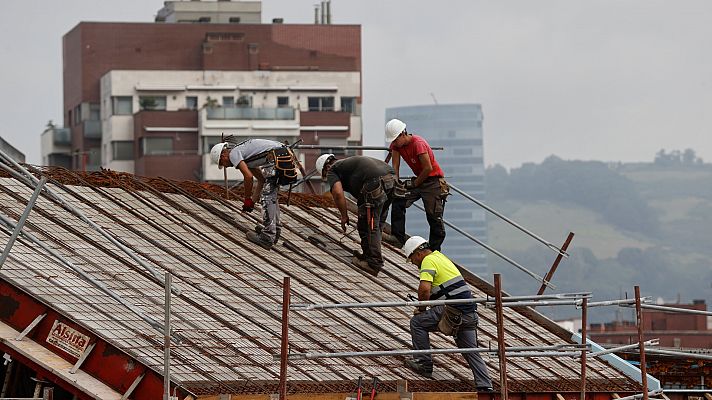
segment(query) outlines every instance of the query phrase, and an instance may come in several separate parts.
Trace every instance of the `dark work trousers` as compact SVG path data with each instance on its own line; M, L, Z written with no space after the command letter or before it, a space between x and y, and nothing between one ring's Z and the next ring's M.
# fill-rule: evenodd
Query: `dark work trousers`
M430 349L429 332L433 332L438 330L438 324L444 310L444 305L438 305L416 315L411 318L410 325L413 347L415 350ZM458 348L473 348L478 347L477 342L477 334L476 330L478 318L476 312L471 312L462 314L462 325L464 329L460 329L455 337L455 341ZM481 356L477 353L462 353L473 373L476 387L492 387L492 383L488 373L487 368ZM415 360L426 369L432 370L433 363L431 354L413 356Z
M422 199L428 223L430 227L429 240L428 239L430 249L434 251L440 251L441 247L446 235L443 220L445 194L442 188L439 177L428 177L419 187L409 190L405 198L394 198L392 204L391 227L391 232L401 243L405 243L406 209L419 199Z
M369 265L375 268L381 269L384 264L381 251L381 228L386 219L391 200L389 196L386 200L376 204L371 207L371 212L374 217L374 224L371 231L367 217L367 209L363 200L359 199L358 204L358 217L357 226L361 242L362 254Z

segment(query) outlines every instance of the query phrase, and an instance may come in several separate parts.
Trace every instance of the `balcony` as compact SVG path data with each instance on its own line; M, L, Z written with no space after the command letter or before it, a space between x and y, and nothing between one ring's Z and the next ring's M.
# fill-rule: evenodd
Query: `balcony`
M207 108L207 119L210 120L295 120L295 109L291 107L267 108L232 107L218 107L214 108Z
M54 145L59 146L71 146L71 130L68 128L54 128L52 132L52 141Z
M84 120L83 125L84 137L88 139L101 139L102 135L102 128L101 121L97 120Z

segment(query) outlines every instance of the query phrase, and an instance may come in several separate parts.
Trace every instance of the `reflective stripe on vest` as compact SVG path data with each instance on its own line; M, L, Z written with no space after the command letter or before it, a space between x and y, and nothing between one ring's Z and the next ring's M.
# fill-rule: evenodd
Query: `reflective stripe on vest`
M433 286L431 290L430 300L435 300L445 296L446 299L459 298L467 298L471 297L469 287L462 276L457 276L438 286ZM464 297L463 294L467 294Z

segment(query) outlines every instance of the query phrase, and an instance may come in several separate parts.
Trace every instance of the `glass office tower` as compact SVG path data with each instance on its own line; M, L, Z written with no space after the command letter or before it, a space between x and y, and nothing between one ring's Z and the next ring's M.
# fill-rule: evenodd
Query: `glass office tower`
M448 182L478 199L483 199L485 188L484 180L482 110L479 104L451 104L387 108L386 113L386 121L396 117L405 122L409 133L418 135L426 139L432 147L445 147L443 151L434 151L436 159L442 168ZM487 228L484 210L453 191L446 202L444 218L455 225L485 242L487 238ZM443 253L459 264L478 274L489 274L484 249L461 234L446 226L447 235L442 247ZM407 210L407 234L428 237L429 227L423 212L413 206ZM412 172L405 162L401 162L400 177L414 176Z

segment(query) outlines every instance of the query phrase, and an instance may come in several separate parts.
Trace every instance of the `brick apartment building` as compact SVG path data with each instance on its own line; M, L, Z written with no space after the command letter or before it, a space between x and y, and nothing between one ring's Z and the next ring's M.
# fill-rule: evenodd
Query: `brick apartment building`
M222 172L212 165L207 153L212 145L219 142L222 134L293 141L301 138L307 144L334 145L361 144L361 56L360 25L284 24L279 20L260 25L261 3L234 1L167 1L154 23L105 23L81 22L63 37L64 128L43 133L43 161L49 164L65 162L69 168L95 170L101 167L143 175L182 179L212 181L222 180ZM299 156L311 167L319 153L310 152ZM232 169L230 179L239 179L239 174Z
M674 313L668 313L660 311L643 309L644 340L659 338L661 347L712 348L712 318L702 315ZM615 321L610 323L600 324L591 324L587 335L595 342L603 344L625 344L637 342L637 329L635 322L623 321ZM696 310L706 311L707 307L704 300L696 300L691 304L666 304L666 306Z

